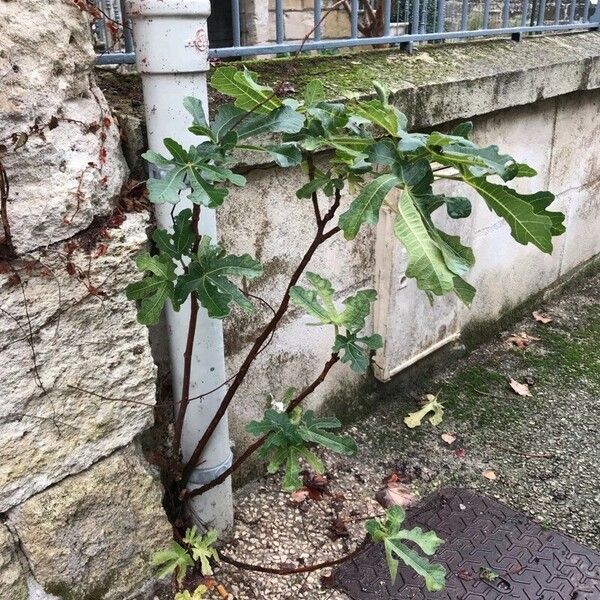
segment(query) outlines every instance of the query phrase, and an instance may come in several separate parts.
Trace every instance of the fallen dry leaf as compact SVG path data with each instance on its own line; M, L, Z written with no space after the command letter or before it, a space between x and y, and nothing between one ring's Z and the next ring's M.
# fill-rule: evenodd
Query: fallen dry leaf
M456 437L451 434L447 433L443 433L441 436L441 439L445 442L450 445L456 440Z
M337 516L333 521L328 528L331 535L329 536L334 540L341 538L347 538L351 535L344 520Z
M509 384L512 390L516 393L521 396L526 396L531 397L532 395L530 391L528 383L521 383L511 378Z
M482 476L491 481L495 480L497 479L497 475L495 471L491 469L486 469L488 470L483 471Z
M525 349L529 346L531 342L540 341L541 338L529 335L525 332L521 332L511 336L507 338L507 342L509 342L521 349Z
M464 448L459 448L455 450L454 453L457 458L465 458L466 454L466 452Z
M547 313L539 311L533 311L532 314L533 318L538 322L545 324L547 324L553 321L553 318Z
M291 501L295 503L300 503L307 499L309 497L310 493L307 489L300 489L291 493L290 498Z
M415 502L416 498L409 487L399 481L399 476L394 472L387 481L385 486L377 492L375 498L384 508L388 508L392 506L400 506L406 508L412 506Z

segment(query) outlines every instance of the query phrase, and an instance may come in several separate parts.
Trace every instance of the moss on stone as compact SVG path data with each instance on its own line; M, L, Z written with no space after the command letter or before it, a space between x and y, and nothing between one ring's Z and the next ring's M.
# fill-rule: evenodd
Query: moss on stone
M109 575L101 582L84 592L78 589L74 588L72 584L60 581L52 582L48 583L44 588L46 592L63 600L104 600L111 587L114 577Z

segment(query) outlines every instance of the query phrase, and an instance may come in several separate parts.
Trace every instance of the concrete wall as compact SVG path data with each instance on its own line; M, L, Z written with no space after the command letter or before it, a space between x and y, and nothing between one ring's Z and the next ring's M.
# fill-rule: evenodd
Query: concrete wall
M530 246L518 245L510 235L508 227L465 185L459 191L473 200L473 217L459 222L436 215L445 231L460 234L464 242L473 247L478 262L467 278L478 290L470 310L453 297L437 299L433 306L405 275L406 253L393 236L390 219L384 216L377 227L364 227L356 241L348 243L337 237L329 241L308 268L331 278L341 299L359 287L376 287L379 297L371 329L384 335L385 347L376 357L376 376L384 381L434 350L458 338L464 327L475 322L494 320L600 252L600 160L595 141L600 134L600 94L597 77L599 64L593 53L583 58L581 50L597 43L597 33L539 42L527 42L520 46L508 43L425 50L410 59L390 52L363 57L362 62L392 65L386 75L395 87L395 103L410 116L414 128L434 127L446 131L448 118L474 118L474 140L481 145L498 144L502 150L537 168L538 176L517 182L521 192L549 189L558 196L554 205L567 214L567 233L556 239L551 257ZM249 288L276 306L289 276L311 240L314 219L310 202L296 199L295 191L306 179L301 171L262 166L247 173L248 185L244 190L235 189L219 214L219 227L224 244L232 251L253 253L265 264L265 276ZM292 308L267 350L260 355L231 411L232 436L242 447L249 439L243 428L247 420L261 416L269 392L278 397L288 386L302 387L316 377L331 350L331 332L324 328L305 326L312 320ZM351 410L365 398L365 379L354 375L347 366L338 364L308 405L317 407L328 401L344 406L343 397L351 398ZM241 362L261 321L269 317L269 311L261 308L256 315L237 314L225 323L228 370L232 374ZM328 58L314 64L315 71L326 73L336 68L337 58ZM531 60L531 69L518 68L520 52ZM445 181L438 192L459 192ZM417 75L416 69L428 68L428 73L415 83ZM304 74L298 90L311 76ZM351 198L345 194L341 204L347 204ZM536 67L542 60L545 73Z
M0 552L0 600L99 598L121 600L135 596L153 579L149 556L170 541L170 527L162 509L162 490L156 473L146 462L139 448L138 435L152 425L157 373L149 349L147 330L136 323L135 308L122 294L126 283L136 276L133 258L147 246L148 215L133 211L120 197L129 173L120 149L120 131L93 76L94 55L91 45L88 18L71 2L63 0L0 2L0 160L8 183L0 230ZM111 401L93 394L127 401Z

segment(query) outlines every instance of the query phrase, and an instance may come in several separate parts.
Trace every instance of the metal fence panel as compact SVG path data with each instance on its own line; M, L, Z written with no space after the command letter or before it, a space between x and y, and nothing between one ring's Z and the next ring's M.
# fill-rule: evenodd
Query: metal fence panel
M275 21L275 41L251 45L244 43L244 19L245 0L231 0L231 46L210 48L211 58L238 58L303 51L328 51L337 49L389 45L409 46L416 43L498 36L520 39L525 34L529 34L598 29L600 16L599 0L394 0L394 8L391 0L313 0L312 17L313 27L302 41L286 39L286 0L274 0L274 11L270 13ZM99 64L126 64L135 62L131 27L125 14L124 0L89 0L95 2L101 16L91 25ZM325 23L332 10L342 11L347 15L349 37L325 39ZM371 27L372 36L361 35L360 31L368 31L365 17L377 13L377 23Z

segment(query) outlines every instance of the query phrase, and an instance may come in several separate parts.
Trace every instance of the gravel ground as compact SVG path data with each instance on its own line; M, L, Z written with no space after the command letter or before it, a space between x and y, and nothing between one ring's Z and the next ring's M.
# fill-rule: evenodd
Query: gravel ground
M600 542L600 447L598 433L600 410L600 274L579 280L536 308L549 314L553 320L545 325L528 316L434 379L420 380L414 393L385 402L374 415L348 430L362 448L358 456L351 459L325 454L330 481L321 500L294 501L280 490L281 477L275 476L258 480L237 491L235 540L222 551L242 561L269 566L294 566L338 558L354 548L364 538L364 517L383 512L373 497L393 472L409 484L414 494L421 497L439 487L450 485L476 488L531 516L545 526L555 528L598 550ZM309 574L280 577L242 571L223 565L217 574L236 600L273 599L279 600L310 599L348 600L344 594L326 587L329 570ZM426 393L436 393L445 408L444 420L437 428L426 422L417 430L409 430L402 421L408 412L415 410ZM532 397L521 397L510 389L508 379L529 383ZM521 350L507 338L523 332L538 339ZM440 439L444 432L457 438L451 445ZM496 477L493 481L482 474L491 470Z

